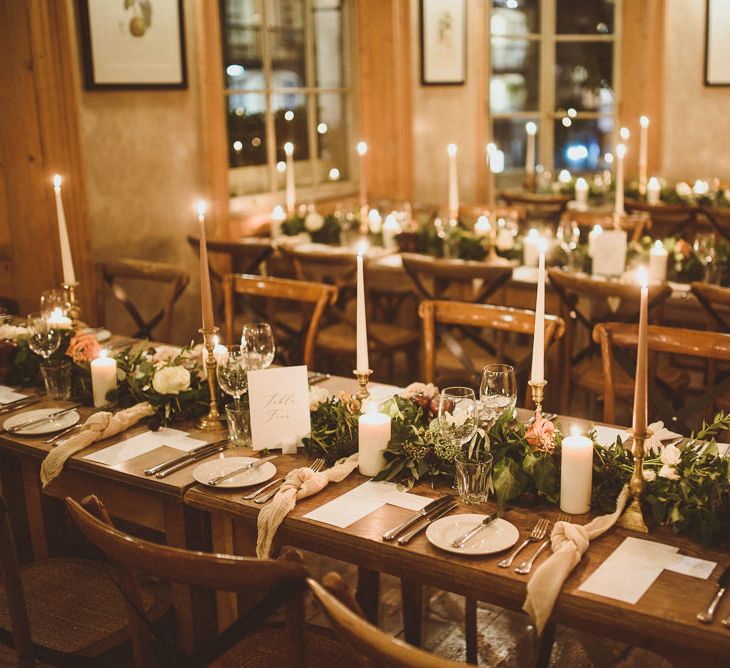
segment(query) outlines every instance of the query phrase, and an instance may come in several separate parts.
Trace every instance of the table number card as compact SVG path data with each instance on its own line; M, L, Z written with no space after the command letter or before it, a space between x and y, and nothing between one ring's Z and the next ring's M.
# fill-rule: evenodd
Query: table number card
M248 371L252 441L254 450L281 448L283 443L289 443L293 439L299 440L309 434L311 430L309 407L307 371L306 366L295 366Z
M595 242L595 249L593 257L592 271L594 275L605 276L621 276L625 271L627 247L627 233L623 230L604 230L603 233L597 236Z

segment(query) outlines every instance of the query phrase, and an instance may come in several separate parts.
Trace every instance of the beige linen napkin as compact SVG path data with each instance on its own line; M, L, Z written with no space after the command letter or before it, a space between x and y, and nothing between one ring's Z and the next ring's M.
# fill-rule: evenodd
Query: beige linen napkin
M551 547L553 554L537 568L527 585L527 595L523 609L531 618L540 636L554 608L555 603L565 581L588 549L590 541L604 533L614 525L623 511L629 497L629 488L626 484L618 496L615 511L611 514L597 517L585 525L579 525L568 522L557 522L551 533Z
M96 441L105 439L120 433L138 422L145 417L154 414L155 410L148 402L142 402L115 414L105 411L97 412L89 417L79 432L51 450L42 463L40 473L41 481L44 487L60 474L67 459L76 453L84 449Z
M356 453L347 458L340 460L332 467L321 472L315 472L307 467L297 468L288 473L284 482L275 495L271 503L262 509L258 517L257 558L262 559L269 558L272 543L278 528L287 515L295 506L297 501L317 493L323 489L331 482L339 482L345 479L358 465L358 454Z

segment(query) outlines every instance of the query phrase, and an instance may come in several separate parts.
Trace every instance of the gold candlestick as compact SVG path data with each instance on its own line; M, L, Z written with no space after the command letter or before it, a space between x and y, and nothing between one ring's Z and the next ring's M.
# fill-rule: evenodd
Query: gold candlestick
M542 405L544 397L544 389L547 384L547 380L539 381L533 381L531 380L527 382L531 389L533 403L535 404L535 414L542 414Z
M214 338L220 328L214 326L210 329L202 328L198 330L203 336L205 350L207 351L206 366L210 400L210 406L208 414L200 419L197 425L201 430L208 431L214 431L222 429L222 418L219 411L216 389L216 372L217 362L214 352Z
M646 523L641 505L641 499L646 487L646 482L643 475L643 464L645 452L644 446L645 440L651 436L651 432L647 430L645 434L636 434L632 429L631 433L633 441L633 470L629 485L632 500L618 521L619 526L634 531L642 533L648 533L649 529Z
M67 293L69 306L67 313L71 320L73 329L78 329L80 324L81 312L80 306L77 300L76 290L78 286L78 282L72 283L62 283L63 290Z
M359 387L356 397L362 404L370 395L368 388L369 377L373 372L369 369L366 371L362 371L354 370L353 373L356 377L358 381Z

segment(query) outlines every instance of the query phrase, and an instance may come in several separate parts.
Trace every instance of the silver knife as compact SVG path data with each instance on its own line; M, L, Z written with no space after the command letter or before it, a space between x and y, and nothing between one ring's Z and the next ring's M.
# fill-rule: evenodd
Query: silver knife
M165 469L166 468L187 460L194 456L194 455L209 449L212 449L225 443L227 443L228 439L223 439L212 443L207 443L196 448L184 454L165 461L149 468L144 471L145 475L153 475Z
M495 521L498 517L498 512L488 515L476 526L452 541L452 547L457 548L464 547L469 540L470 540L482 530Z
M730 590L730 566L724 570L719 579L716 592L713 598L705 611L698 613L696 617L698 621L705 624L709 624L713 622L716 610L724 595L729 588ZM726 620L722 621L724 625Z
M276 458L279 455L272 455L247 464L227 473L215 477L208 480L208 485L215 486L223 482L240 474L259 467L263 464Z
M399 545L405 545L420 532L428 527L431 523L445 515L458 507L458 503L454 502L440 509L428 516L420 523L408 532L402 535L397 541Z
M155 474L156 478L161 479L197 461L222 452L228 448L227 442L225 445L220 445L212 449L207 449L200 452L193 456L187 458Z
M414 524L430 513L436 510L441 506L453 501L455 497L447 495L436 499L427 504L424 508L418 511L402 523L384 533L381 538L385 541L394 540L402 532L406 530Z
M6 429L9 433L16 433L21 430L47 422L51 422L56 418L71 412L78 408L81 405L77 403L72 406L52 413L40 418L32 419Z

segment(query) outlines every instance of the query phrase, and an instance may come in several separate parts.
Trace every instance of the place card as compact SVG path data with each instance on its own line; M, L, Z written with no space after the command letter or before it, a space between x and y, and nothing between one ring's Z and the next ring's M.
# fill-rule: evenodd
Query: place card
M7 404L24 398L28 395L17 392L12 388L4 385L0 385L0 404Z
M163 446L187 452L199 446L204 445L206 441L190 438L186 432L169 428L162 428L157 431L148 431L93 453L85 455L84 459L106 465L113 466L127 461Z
M627 245L627 233L623 230L605 230L595 238L595 250L593 255L592 268L592 274L602 276L620 276L624 273L626 261Z
M674 560L666 566L667 570L683 574L702 579L706 579L710 576L717 565L717 562L713 562L684 555L675 555Z
M273 449L281 448L283 444L296 440L297 443L311 432L307 367L299 366L264 369L248 371L248 386L250 405L252 444L254 450Z

